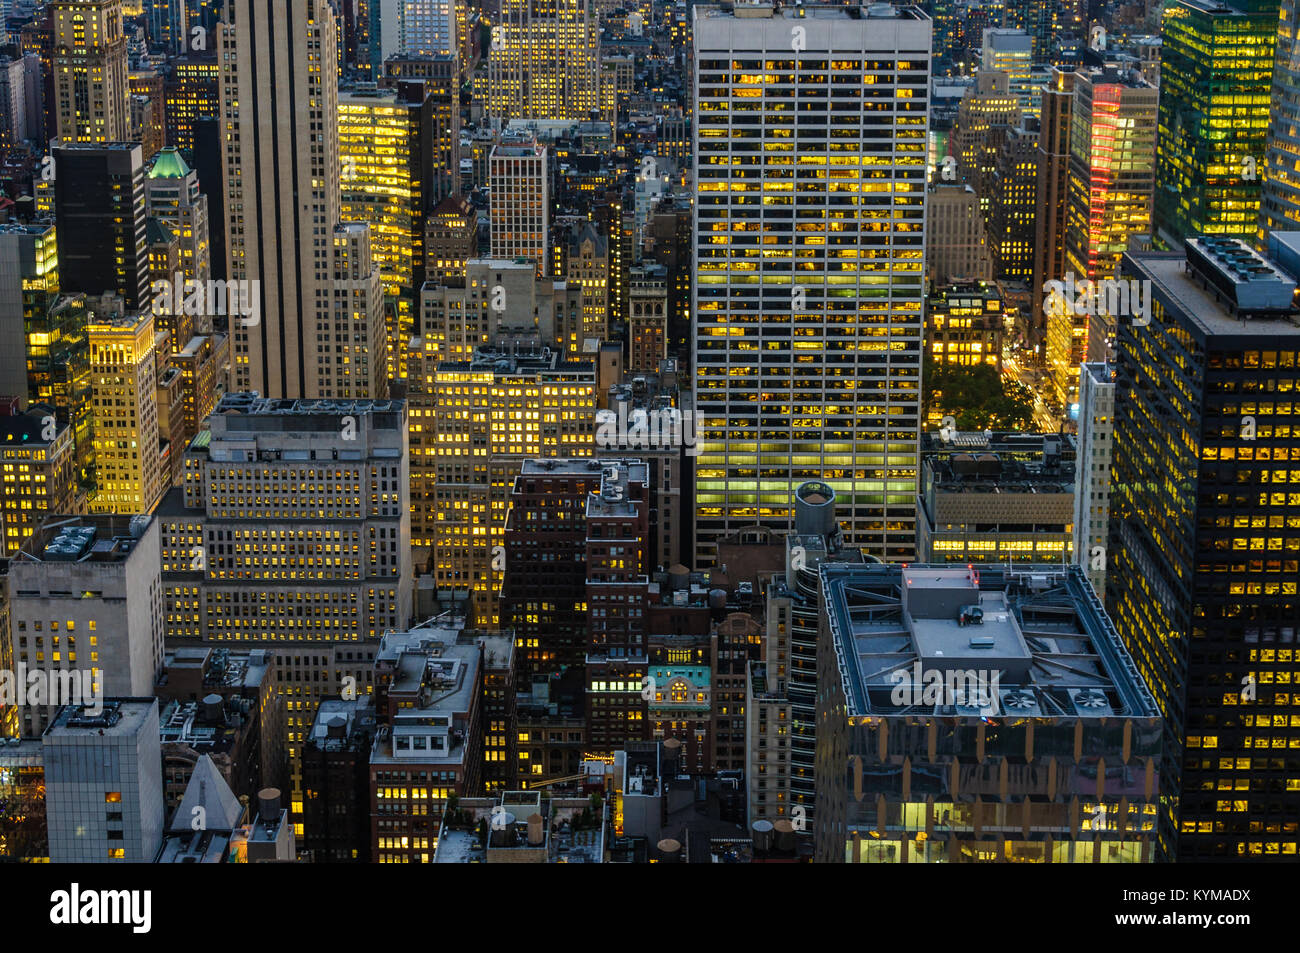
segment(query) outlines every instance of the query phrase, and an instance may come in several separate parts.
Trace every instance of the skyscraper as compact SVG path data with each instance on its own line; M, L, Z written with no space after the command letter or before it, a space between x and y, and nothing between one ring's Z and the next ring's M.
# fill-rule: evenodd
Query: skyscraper
M8 342L24 338L25 344L14 360L0 361L0 377L8 394L25 395L29 404L42 403L54 408L58 424L71 423L77 460L77 482L82 491L94 487L93 421L85 299L83 295L62 295L60 290L57 230L53 224L12 224L0 225L0 272L9 280L0 282L0 332Z
M984 216L981 212L979 198L972 186L958 182L933 181L927 186L925 212L927 225L926 234L926 274L932 289L957 280L992 280L992 262Z
M149 38L152 46L169 54L174 54L186 50L189 38L189 8L186 0L144 0Z
M1082 567L1095 591L1103 598L1105 594L1106 553L1111 483L1111 463L1114 429L1114 405L1115 387L1112 367L1103 363L1084 363L1081 367L1073 520L1073 559Z
M1033 314L1029 337L1038 358L1043 357L1046 341L1046 318L1044 313L1042 292L1048 281L1056 280L1065 273L1065 218L1075 72L1053 68L1041 99L1040 129L1037 141L1036 172L1036 192L1031 295Z
M913 7L852 9L817 5L796 9L695 7L694 80L699 102L694 132L695 176L698 186L694 240L697 268L693 354L702 449L696 460L696 560L711 565L719 538L756 525L787 529L794 487L812 478L835 488L849 541L883 557L908 559L913 553L924 276L927 107L931 22Z
M224 185L229 280L257 280L261 319L255 324L231 320L233 388L278 397L323 397L349 388L352 371L335 350L345 346L334 328L335 225L340 221L337 64L334 14L326 0L290 0L274 9L248 0L231 0L216 33L221 65L219 76L225 156ZM382 354L370 354L372 366L383 360ZM353 338L351 326L342 333Z
M162 149L145 179L146 214L167 225L180 241L180 268L185 278L205 283L211 275L208 199L200 190L198 175L188 165L174 146ZM199 317L200 330L210 331L211 315L203 315ZM188 341L172 341L173 351L183 348Z
M25 413L17 411L18 397L5 397L0 403L0 462L3 466L0 481L4 496L0 501L0 528L4 531L0 545L0 556L11 557L49 515L77 513L84 507L84 499L78 491L76 457L72 431L67 423L59 423L52 407L39 404L31 406ZM0 641L8 637L0 625Z
M957 158L962 178L973 187L979 199L980 211L987 215L991 205L994 168L1003 140L1009 131L1021 123L1022 117L1020 102L1009 86L1009 75L1005 72L982 69L976 73L976 85L969 89L959 105L950 140L951 153Z
M1115 278L1131 235L1149 232L1154 183L1158 90L1146 83L1138 72L1109 66L1075 73L1075 99L1072 107L1065 233L1065 274L1048 276L1047 280L1096 281ZM1097 352L1104 356L1100 341L1089 341L1093 334L1113 327L1113 318L1061 308L1047 316L1047 360L1052 398L1064 408L1076 400L1080 364Z
M138 143L114 142L110 144L75 144L56 147L54 153L55 167L65 185L55 189L55 217L57 229L59 270L63 292L84 292L91 296L111 292L121 295L128 310L147 306L150 279L146 233L146 215L142 150Z
M424 280L425 217L430 209L429 189L433 181L434 141L432 105L421 82L400 80L397 91L340 91L338 120L342 179L342 219L370 225L373 262L379 269L388 306L386 378L405 378L404 353L412 331L417 294Z
M597 338L603 341L609 339L608 301L609 265L608 242L590 222L576 230L569 243L565 267L567 277L581 286L583 297L582 339ZM582 342L569 343L571 353L579 353Z
M1294 716L1297 621L1300 617L1300 476L1294 464L1300 409L1293 401L1300 346L1294 297L1300 272L1300 233L1275 235L1266 261L1237 239L1188 239L1183 253L1130 252L1124 259L1123 275L1150 283L1152 302L1149 324L1119 321L1109 536L1106 554L1106 608L1167 720L1158 839L1165 858L1178 861L1239 860L1293 862L1300 845L1300 798L1292 753L1300 742Z
M457 50L457 33L454 12L454 0L401 0L398 31L398 47L401 54L416 55L455 54Z
M1034 69L1034 39L1022 29L987 28L983 31L980 70L1000 71L1007 73L1009 93L1016 99L1023 117L1039 118L1039 88L1048 76L1044 71Z
M370 227L360 223L342 223L333 228L333 276L329 326L333 331L322 348L324 366L319 388L321 397L357 400L386 392L388 349L381 273L372 260Z
M989 243L993 272L998 277L1029 283L1032 279L1032 264L1034 252L1035 222L1039 213L1036 204L1038 141L1037 121L1031 119L1007 132L996 158L990 189L992 197L989 218Z
M492 151L489 162L489 177L491 193L491 257L495 259L527 258L535 262L538 276L547 274L550 212L550 197L548 167L548 150L528 136L505 137Z
M463 196L455 195L443 199L428 216L426 222L424 274L427 281L435 285L445 285L465 275L466 263L477 255L478 247L477 213Z
M1079 569L1040 564L1013 570L996 565L966 567L822 565L820 584L826 604L822 613L816 774L815 863L1150 863L1160 858L1150 820L1162 792L1160 710ZM974 638L965 617L971 609L981 613Z
M122 0L58 0L53 6L53 58L58 138L65 143L77 142L105 144L130 139L130 118L128 88L127 38L122 30Z
M1268 118L1279 0L1176 0L1164 8L1153 232L1165 247L1180 247L1183 238L1200 235L1249 237L1257 233L1261 183L1268 140Z
M194 122L201 116L217 117L219 110L219 66L216 57L208 53L193 52L172 60L170 73L164 84L164 105L167 143L192 157L196 148Z
M299 401L263 399L254 394L226 394L186 453L184 486L171 490L159 510L167 636L170 645L192 645L198 642L273 650L282 668L279 690L285 701L295 814L302 814L299 754L320 697L341 693L349 683L361 694L366 690L374 648L385 631L409 625L411 612L411 562L406 411L402 401Z
M100 513L149 513L155 508L169 481L161 471L154 316L148 311L112 320L95 321L89 325L91 389L98 490L91 501L91 510Z
M1295 0L1281 0L1272 80L1266 172L1261 195L1260 228L1260 244L1266 241L1268 231L1300 229L1300 172L1292 158L1300 148L1300 11Z
M590 0L501 0L499 21L494 23L488 62L488 92L485 111L495 119L506 120L514 118L588 119L591 111L600 109L599 59L600 53L598 17Z
M596 377L592 362L565 361L560 353L546 348L525 350L512 354L483 347L467 360L435 362L414 351L411 356L411 400L413 422L419 420L420 433L412 443L412 499L424 532L414 535L433 547L435 597L446 602L465 602L476 624L495 627L503 568L496 556L505 539L506 515L511 487L525 460L536 457L588 456L594 453Z

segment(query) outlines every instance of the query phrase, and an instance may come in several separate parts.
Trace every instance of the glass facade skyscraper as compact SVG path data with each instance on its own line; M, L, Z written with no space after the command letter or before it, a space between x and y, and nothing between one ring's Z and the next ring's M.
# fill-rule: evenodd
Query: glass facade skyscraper
M1260 258L1238 240L1189 238L1184 254L1131 253L1124 260L1124 276L1152 283L1150 324L1119 323L1109 540L1106 555L1106 607L1166 719L1160 842L1165 858L1183 861L1245 859L1295 862L1300 835L1300 701L1293 687L1300 613L1300 453L1293 435L1300 339L1293 307L1300 240L1294 233L1275 247L1291 274Z
M1278 11L1278 0L1236 0L1229 6L1214 0L1176 0L1164 10L1153 224L1154 236L1167 247L1178 247L1185 237L1197 235L1252 236L1256 230L1268 129L1268 114Z

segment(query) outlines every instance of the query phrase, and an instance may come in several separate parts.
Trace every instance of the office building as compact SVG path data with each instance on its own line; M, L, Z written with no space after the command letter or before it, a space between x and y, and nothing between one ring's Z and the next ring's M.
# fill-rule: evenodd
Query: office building
M398 37L398 49L401 54L430 56L437 54L452 55L457 52L457 27L453 0L401 0L399 8Z
M0 60L0 153L22 146L28 137L27 122L26 69L23 59L12 59L4 55Z
M694 608L685 604L693 593L702 609L703 587L683 590L689 583L678 566L669 575L676 598L672 609L657 618L653 608L662 587L650 579L648 466L639 461L602 461L602 479L598 491L586 495L583 564L586 570L587 646L584 660L586 676L586 722L591 750L606 756L630 742L665 736L675 729L687 729L689 736L699 741L707 729L687 720L709 713L708 667L659 667L659 680L650 681L649 635L654 632L687 632L681 621Z
M699 194L693 242L697 264L692 315L696 320L692 354L702 446L696 461L696 566L712 564L718 539L751 525L788 529L792 488L809 479L825 480L841 498L848 539L886 557L909 559L914 548L914 500L924 286L927 107L931 23L915 8L870 7L853 16L842 7L820 6L781 10L759 6L730 14L715 6L695 8L693 82L699 93L693 145ZM861 194L841 195L829 177L787 182L816 155L825 156L828 177L836 166L859 169ZM834 97L844 111L831 124L815 124L794 114L796 83L800 94ZM807 48L791 55L792 27L806 30ZM825 72L826 51L830 51L838 69Z
M627 322L628 354L627 368L630 373L655 373L667 356L669 295L666 270L663 266L653 265L648 267L634 266L629 273L629 310Z
M208 198L201 191L198 176L185 161L174 146L160 151L145 179L144 187L146 214L167 226L178 240L180 256L180 270L185 279L206 282L211 276L211 244L209 231ZM198 331L205 334L211 331L211 314L198 315ZM184 347L187 341L173 340L172 349ZM168 281L174 281L174 276L168 275Z
M388 343L382 275L372 256L372 229L363 223L341 223L333 228L333 263L332 299L327 311L333 332L319 348L325 373L318 377L318 387L322 398L343 399L364 399L386 393ZM327 369L332 360L332 374Z
M338 695L348 683L360 692L368 682L375 644L385 631L406 627L411 615L412 572L409 525L406 412L401 401L271 401L252 394L226 393L186 454L184 487L171 490L159 510L169 646L202 644L273 650L280 666L279 688L286 707L293 813L298 823L302 813L300 755L315 708L324 695Z
M499 260L474 258L466 262L460 278L441 288L428 283L421 291L420 308L419 345L412 341L411 348L423 352L422 361L469 360L478 347L491 346L504 337L521 342L533 338L564 356L582 354L581 349L570 348L569 343L580 340L583 302L582 289L574 283L538 277L530 260Z
M543 5L526 0L501 0L497 17L493 19L491 52L488 58L486 113L495 119L529 118L586 119L601 108L599 75L600 49L598 15L590 0L559 0Z
M229 341L225 335L215 333L208 335L196 335L185 345L168 356L168 365L178 370L182 378L183 427L186 443L199 433L202 424L225 392L229 366ZM184 447L173 448L173 453L183 453Z
M6 862L45 863L49 860L43 745L39 739L22 739L9 737L6 744L0 744L0 796L8 806L9 821L0 835L0 855Z
M609 339L608 304L609 260L607 239L590 222L574 233L569 244L565 262L565 272L567 279L582 287L583 309L580 337L584 340L595 338L604 341ZM568 342L569 353L580 352L581 342Z
M1002 352L1006 315L1003 297L996 285L985 281L960 281L938 287L926 298L926 321L925 344L926 352L936 364L954 364L967 367L987 364L1001 372Z
M984 433L921 434L922 473L918 495L918 561L936 564L981 562L1011 564L1027 563L1063 565L1072 558L1075 451L1074 441L1066 434Z
M937 181L927 187L926 201L927 239L925 266L929 285L935 287L962 280L989 281L992 277L992 261L984 215L980 208L979 198L973 187L965 183Z
M1115 418L1115 385L1113 369L1110 365L1086 362L1081 366L1076 465L1075 471L1074 534L1073 549L1075 560L1083 569L1097 594L1104 600L1111 488L1111 471Z
M0 223L0 332L6 341L25 339L29 320L35 326L37 314L43 317L58 298L59 287L56 231L52 224ZM29 398L28 354L32 343L25 341L25 346L8 348L0 353L0 394L19 396L25 404Z
M1166 718L1159 847L1169 861L1290 861L1300 838L1300 795L1288 781L1284 749L1297 735L1290 725L1296 620L1300 615L1296 581L1298 553L1296 474L1283 463L1293 453L1297 411L1290 395L1300 350L1294 295L1300 271L1300 235L1275 232L1265 260L1238 239L1188 239L1184 254L1128 253L1123 275L1151 282L1153 299L1150 324L1118 326L1105 605Z
M94 489L93 418L85 296L60 294L57 230L53 224L0 224L0 268L8 280L0 282L0 331L11 341L23 336L26 345L0 357L5 394L25 396L28 404L44 404L54 408L57 424L70 424L76 451L78 489L84 492Z
M203 758L208 757L237 797L253 798L261 788L288 783L283 702L278 693L276 656L263 648L244 651L204 646L182 646L166 650L154 693L161 707L160 722L164 764L164 797L169 814L177 807Z
M170 54L183 53L189 44L189 4L184 0L144 0L146 23L151 46Z
M164 85L164 106L166 129L166 142L188 156L194 156L197 147L195 123L198 118L205 116L216 118L219 112L219 66L216 56L202 51L193 51L170 62L171 69Z
M460 171L461 113L460 108L461 82L457 57L450 54L438 54L431 56L393 56L384 62L385 83L390 86L398 86L403 81L420 81L425 85L426 102L430 105L433 134L433 167L431 179L426 187L431 207L443 199L460 191Z
M227 268L227 279L258 282L260 321L231 321L233 390L253 390L276 398L379 397L386 362L382 348L370 349L371 335L353 319L340 321L335 302L337 286L339 274L368 275L370 264L353 258L363 243L334 230L340 219L340 181L336 20L324 0L298 0L274 10L247 0L232 0L217 30L221 108ZM306 25L295 31L276 30L281 19ZM371 303L347 306L353 316L371 309ZM365 319L378 318L382 342L382 302ZM318 130L312 142L298 141L310 129ZM271 114L277 116L273 131L264 121ZM296 135L278 134L285 129L300 130Z
M545 348L511 352L482 348L467 359L436 362L423 360L414 349L423 342L413 342L410 400L412 409L411 498L413 509L412 537L416 544L433 548L435 596L441 604L465 603L474 625L496 627L502 568L493 558L504 539L510 489L525 460L537 457L585 456L593 453L596 380L592 363L564 361L558 353Z
M981 213L987 217L991 207L992 183L996 161L1007 132L1020 124L1024 116L1019 99L1011 91L1007 73L981 69L977 72L975 85L967 90L960 103L949 141L949 148L957 161L962 180L973 188L979 198Z
M1035 209L1031 293L1033 315L1029 330L1029 340L1038 361L1045 356L1047 324L1042 300L1048 283L1065 274L1065 230L1070 158L1071 118L1073 109L1075 74L1073 70L1051 68L1048 86L1042 92L1040 126L1037 144L1035 179Z
M534 261L538 276L549 274L547 252L549 244L550 198L548 150L526 135L504 137L492 150L489 162L491 257L495 259L528 259Z
M462 642L440 625L385 634L375 660L376 715L381 727L370 753L371 862L378 863L429 863L449 799L478 796L482 793L483 699L484 664L480 646Z
M55 674L73 679L88 698L85 688L108 695L151 694L163 651L162 593L158 569L159 527L149 516L96 516L50 518L26 541L10 567L10 633L13 662L31 673L44 672L52 688ZM19 728L23 737L38 738L54 716L54 707L35 704L21 708Z
M154 318L148 312L116 319L96 320L88 326L97 490L90 502L93 512L126 514L152 512L170 481L163 476L160 446Z
M1049 81L1049 73L1036 59L1033 50L1035 39L1021 28L984 28L980 64L981 70L990 70L1007 73L1008 91L1016 98L1023 120L1038 119L1040 115L1042 90Z
M1076 72L1071 117L1070 155L1067 182L1064 275L1048 276L1048 281L1062 281L1072 275L1076 282L1116 279L1120 258L1127 249L1130 237L1150 231L1156 145L1158 89L1151 87L1137 72L1109 66ZM1101 346L1094 331L1111 331L1115 322L1124 316L1091 315L1085 310L1061 306L1047 316L1046 362L1051 397L1064 408L1077 401L1079 365Z
M11 557L46 519L57 514L74 514L84 510L85 500L78 487L75 445L71 428L66 422L59 424L54 408L43 404L30 405L25 413L18 410L18 397L5 397L0 403L0 482L4 497L0 502L0 522L3 532L0 556ZM6 636L0 629L0 640Z
M54 148L55 170L66 186L55 189L55 220L58 236L58 261L62 291L99 295L111 291L122 296L126 309L147 308L150 278L147 245L143 155L139 143L115 142L100 145L65 145Z
M761 725L764 713L779 718L788 747L778 746L777 757L756 759L756 750L749 748L750 774L764 781L759 775L770 775L770 785L757 784L757 792L772 794L763 807L750 806L760 816L788 816L797 807L804 818L813 817L818 794L813 777L817 739L818 617L822 602L819 569L822 562L857 564L877 559L858 547L847 546L837 515L837 493L826 483L811 481L800 486L794 493L795 525L780 547L782 554L767 587L766 642L765 653L766 686L751 685L749 691L765 697L757 724L747 720L747 743L767 734L767 726Z
M1166 247L1177 248L1185 237L1207 235L1253 238L1258 227L1261 183L1264 177L1264 157L1268 145L1270 100L1278 19L1279 0L1178 0L1164 7L1161 54L1159 114L1152 231Z
M425 217L430 208L428 190L433 178L434 146L431 105L422 83L402 80L396 90L346 90L339 92L338 120L342 194L342 221L368 223L373 261L380 271L384 295L388 298L385 379L405 378L403 359L414 324L416 296L425 279Z
M377 728L372 699L368 696L360 699L325 699L319 704L303 753L304 821L303 852L313 863L366 863L371 857L370 835L369 757Z
M428 282L436 286L447 286L464 277L467 262L478 255L478 230L477 213L462 195L452 195L442 200L427 218L425 240L425 275Z
M1300 147L1300 49L1300 10L1294 0L1280 0L1273 66L1266 165L1262 189L1258 245L1266 242L1268 232L1300 229L1300 174L1291 158Z
M1038 134L1036 122L1031 120L1006 132L996 157L992 179L989 185L992 198L988 220L992 273L999 279L1031 284L1034 252L1035 225L1039 210L1036 205Z
M828 649L820 658L817 763L818 808L814 825L815 862L849 863L1149 863L1158 859L1154 820L1163 790L1160 710L1086 579L1077 567L841 566L821 568L826 602L820 627Z
M58 138L62 144L79 143L105 145L130 139L127 38L123 31L123 5L121 0L57 0L52 6L54 96Z
M164 821L157 700L148 695L105 699L101 712L82 706L65 706L42 737L46 791L46 809L51 863L147 863L153 860L162 844Z
M683 505L684 490L689 495L690 456L697 445L698 432L690 391L680 391L675 358L663 361L656 373L627 372L619 383L606 388L604 404L596 416L596 459L636 458L649 466L650 518L646 542L648 566L661 570L681 563L690 551L691 541L689 508Z
M166 145L165 92L165 82L161 71L150 69L132 70L128 75L131 124L131 139L141 144L143 158L146 163L151 163L158 151Z
M524 460L511 488L504 535L504 575L501 594L501 621L515 631L518 671L525 684L534 676L560 672L565 667L581 665L587 650L587 565L584 554L588 533L586 514L589 494L600 491L604 470L604 461L582 457Z

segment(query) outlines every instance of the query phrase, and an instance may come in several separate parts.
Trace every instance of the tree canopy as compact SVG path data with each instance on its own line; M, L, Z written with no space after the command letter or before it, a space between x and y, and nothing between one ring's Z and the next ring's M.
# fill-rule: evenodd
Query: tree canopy
M1031 390L1020 382L1007 380L989 363L967 366L945 363L941 365L928 356L925 360L923 399L925 417L952 416L958 430L1002 429L1007 430L1029 428L1033 423L1034 400Z

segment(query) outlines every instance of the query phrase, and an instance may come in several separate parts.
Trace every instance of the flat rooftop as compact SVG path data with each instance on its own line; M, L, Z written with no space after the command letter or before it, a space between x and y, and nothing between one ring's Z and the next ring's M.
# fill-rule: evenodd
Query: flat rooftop
M231 392L223 395L214 411L215 415L237 413L253 417L277 417L294 416L311 417L320 415L401 413L404 402L400 400L294 399L262 398L257 392ZM331 420L329 429L337 429L337 420Z
M1224 301L1190 272L1185 255L1180 253L1132 252L1125 256L1133 264L1135 277L1151 279L1154 287L1153 297L1172 302L1186 317L1188 321L1207 335L1247 336L1264 338L1300 334L1297 312L1279 313L1266 317L1256 316L1246 319L1230 313Z
M40 526L20 547L21 560L42 562L97 563L123 563L127 561L153 520L153 516L142 514L137 516L91 515L50 519Z
M896 690L901 683L923 684L936 671L947 685L955 675L979 673L996 694L993 714L1051 717L1159 717L1158 708L1079 566L1012 569L1001 566L953 567L949 565L903 566L882 564L855 566L830 564L821 566L822 598L850 714L973 716L990 713L948 698L902 694Z
M773 19L796 20L805 19L828 20L859 20L866 19L897 20L922 20L929 18L916 7L887 3L877 3L849 6L834 4L816 4L806 3L801 6L787 5L778 10L771 3L749 3L737 2L714 5L698 5L693 8L698 19L732 18L739 19Z
M112 737L133 737L139 734L156 702L154 698L111 698L102 700L102 713L96 715L85 706L64 706L42 736L47 739L99 736Z

